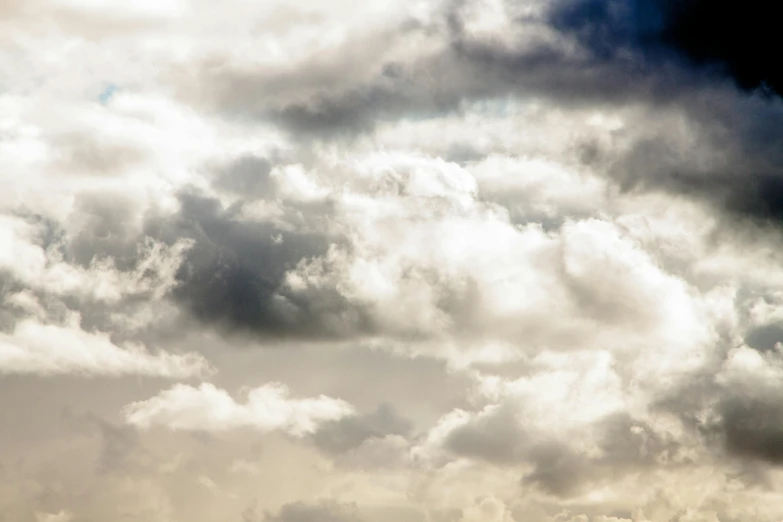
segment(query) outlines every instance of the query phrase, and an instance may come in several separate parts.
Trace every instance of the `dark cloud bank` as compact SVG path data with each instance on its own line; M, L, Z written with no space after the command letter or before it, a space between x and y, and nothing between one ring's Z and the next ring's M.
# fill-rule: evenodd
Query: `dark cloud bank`
M783 216L783 159L780 154L783 137L783 114L779 98L783 90L783 73L775 56L777 33L772 4L757 2L739 4L727 2L656 0L566 0L556 3L549 14L549 23L564 34L572 36L590 52L594 64L612 64L632 79L650 74L663 78L702 136L699 141L706 145L717 159L706 168L679 152L676 147L659 138L642 141L620 164L621 178L627 185L657 188L704 198L740 215L777 221ZM720 85L727 79L744 92L734 93ZM693 91L692 79L702 78ZM639 172L630 179L627 172Z
M761 89L779 94L783 88L783 74L773 55L777 40L777 25L772 3L758 1L744 2L713 2L706 0L565 0L556 3L550 15L551 24L564 32L573 34L593 52L597 58L612 59L627 50L638 52L644 60L651 62L673 59L686 61L691 66L705 66L730 75L742 89Z
M371 132L379 122L456 112L472 101L506 97L544 97L562 106L631 106L640 104L683 113L689 122L693 139L703 155L691 154L665 134L642 134L631 151L617 158L609 151L595 151L609 160L600 166L629 190L662 190L704 199L733 214L764 220L783 218L783 108L779 98L783 83L776 57L774 17L771 6L758 2L743 4L664 0L564 0L551 3L542 21L520 16L512 21L521 35L535 22L546 25L563 39L577 41L579 53L544 42L518 47L474 35L467 28L471 14L464 9L466 2L452 2L442 13L438 27L421 27L411 23L399 28L399 39L418 32L440 31L446 43L440 52L402 62L379 59L369 80L318 83L323 67L306 67L294 73L269 77L266 72L221 70L221 77L210 77L219 103L227 111L254 115L271 120L302 139L339 139ZM267 102L267 92L283 92L301 85L311 86L305 98ZM332 63L329 77L352 78L359 66L349 61ZM513 15L514 2L505 3Z

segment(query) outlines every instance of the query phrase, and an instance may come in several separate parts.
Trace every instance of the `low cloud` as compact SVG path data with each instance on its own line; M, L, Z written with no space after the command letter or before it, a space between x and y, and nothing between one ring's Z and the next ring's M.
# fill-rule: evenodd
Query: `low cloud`
M264 522L360 522L363 520L359 515L355 505L343 504L333 501L321 501L323 502L311 504L300 502L286 504L282 506L277 514L267 514L263 519Z
M209 363L197 353L179 354L163 352L151 353L140 344L115 345L107 334L98 332L87 332L80 328L77 316L72 316L70 321L62 325L42 323L34 319L25 319L16 324L11 333L0 333L0 373L11 374L32 374L46 376L56 375L107 376L142 375L176 379L203 376L211 370Z
M281 430L297 437L316 431L320 424L350 415L354 408L344 401L324 396L303 399L289 398L287 387L274 383L249 390L245 403L236 402L227 392L206 382L197 387L179 384L149 399L128 405L124 411L126 423L145 429L158 425L174 430L197 431L222 431L240 428L248 428L263 431Z

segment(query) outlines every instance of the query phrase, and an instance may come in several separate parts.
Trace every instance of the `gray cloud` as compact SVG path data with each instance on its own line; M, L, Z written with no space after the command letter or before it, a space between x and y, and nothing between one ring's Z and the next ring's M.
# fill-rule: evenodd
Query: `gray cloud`
M710 70L691 67L688 63L674 59L646 60L633 54L602 56L580 40L583 48L563 44L570 37L551 25L546 16L515 16L513 3L504 2L512 33L548 32L551 36L531 42L509 44L476 35L469 29L471 2L448 2L430 25L402 22L392 40L438 34L441 42L437 52L411 57L405 61L387 58L379 48L373 62L364 55L360 66L351 61L329 60L318 67L304 67L276 75L267 71L232 71L230 65L209 73L204 82L219 85L218 105L247 114L247 107L258 107L257 114L291 131L294 135L324 137L370 133L378 123L463 112L466 102L491 99L544 99L561 107L633 107L641 104L659 111L677 111L690 126L688 135L672 136L668 129L659 134L640 133L630 151L617 158L608 150L611 165L602 165L622 187L643 191L664 190L706 200L741 216L775 220L781 212L780 108L767 99L737 90L731 83ZM292 98L283 94L297 85L310 86ZM367 43L358 41L346 45L359 47ZM319 83L324 75L334 80Z
M446 442L447 448L456 453L470 457L483 459L498 464L512 465L525 457L529 451L530 443L529 437L520 426L513 412L513 408L508 408L509 411L499 411L492 415L481 418L476 422L464 425L451 432Z
M340 454L355 449L369 439L382 438L388 435L398 435L405 436L410 434L412 427L412 423L399 415L392 404L385 403L378 406L375 411L368 413L351 416L335 421L324 423L312 437L314 444L320 449L331 454Z
M781 216L781 181L780 130L783 114L777 105L756 97L747 97L725 89L714 89L707 87L701 93L691 95L683 100L681 109L688 123L688 131L674 135L662 133L653 134L638 140L628 152L607 168L623 188L638 190L662 190L707 201L738 216L774 222Z
M779 405L780 399L779 395L771 395L758 397L729 396L722 401L719 407L720 420L718 425L724 440L726 449L729 453L742 458L756 459L765 462L778 465L783 463L783 426L780 421L783 411Z
M688 464L688 460L680 457L678 443L658 434L646 423L635 420L624 414L611 416L601 421L597 428L599 434L598 445L603 455L599 457L588 457L561 443L547 442L537 445L528 452L535 469L523 477L523 484L536 484L545 492L558 496L571 497L587 488L615 480L618 474L623 475L632 474L644 469Z
M331 56L280 72L208 65L202 71L202 82L211 87L217 105L227 111L269 119L296 134L326 137L368 132L378 123L406 118L416 119L461 111L465 102L508 97L549 99L563 106L624 106L641 102L669 107L686 106L700 90L711 85L715 77L690 69L675 61L645 65L630 58L613 60L600 59L568 43L567 38L550 25L546 13L524 14L525 6L506 1L498 2L505 8L509 34L476 35L470 26L477 9L475 2L449 1L442 4L428 23L406 18L371 42L362 39L346 42L339 59ZM438 41L436 50L407 56L403 59L388 56L387 50L407 38Z
M522 462L533 468L522 477L522 485L536 486L546 493L559 497L573 497L591 488L616 480L619 475L631 474L647 469L683 465L689 463L680 452L679 444L657 433L645 422L636 420L625 414L610 415L585 428L585 437L595 437L600 454L596 456L589 456L571 446L566 440L545 440L526 429L519 419L514 418L512 405L504 405L490 415L482 416L453 430L446 441L447 449L461 456L482 460L501 466L518 467Z
M314 231L286 229L269 222L249 222L239 216L239 208L224 208L217 200L193 194L181 194L181 210L178 215L160 220L149 220L146 233L170 243L184 237L194 240L194 245L187 253L177 276L178 284L173 292L174 299L200 320L213 324L228 332L253 334L275 338L339 338L347 330L364 328L359 310L355 310L337 293L320 302L312 302L285 291L282 285L285 274L303 260L324 254L329 244L327 237Z
M302 502L291 503L283 505L277 514L268 514L262 519L266 522L358 522L362 521L356 509L356 506L343 504L333 501L323 501L316 504L310 504Z
M252 155L248 155L236 159L222 169L215 183L217 187L228 191L241 197L246 200L251 200L255 198L274 198L276 189L274 180L269 176L274 165L268 159Z
M128 269L136 259L140 228L135 202L129 198L115 192L90 192L80 194L76 200L75 205L66 222L53 232L58 232L64 241L60 249L67 258L83 266L88 266L92 261L110 258L121 268ZM75 231L67 236L65 229Z

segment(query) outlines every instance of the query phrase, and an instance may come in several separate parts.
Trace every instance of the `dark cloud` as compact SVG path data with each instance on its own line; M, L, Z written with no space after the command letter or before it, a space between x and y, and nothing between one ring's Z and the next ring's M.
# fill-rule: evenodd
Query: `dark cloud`
M511 33L525 34L542 23L560 35L560 42L572 36L579 45L578 51L547 39L522 45L479 36L469 31L470 2L450 2L437 21L425 27L407 23L397 31L397 37L429 33L439 34L444 42L441 51L399 62L387 59L379 49L375 65L364 64L361 75L356 64L338 60L319 67L304 67L277 75L264 71L233 71L228 67L206 81L217 84L218 102L225 110L251 114L273 121L296 135L330 139L372 131L378 122L424 118L463 111L469 102L498 98L547 99L561 108L576 107L611 108L640 106L679 113L689 128L685 134L634 128L622 132L635 134L630 151L599 151L593 146L587 160L604 157L595 167L606 171L627 190L663 190L705 200L737 215L776 221L783 217L783 131L783 107L763 96L746 95L729 86L732 77L741 88L769 87L780 90L781 82L772 56L770 15L760 4L741 9L713 5L705 1L637 0L566 0L555 2L542 20L514 14L514 3L506 2L511 18ZM281 94L300 85L309 86L305 93L288 99Z
M640 0L566 0L554 3L548 18L553 26L561 31L572 34L592 51L598 59L612 59L624 51L633 50L646 44L651 45L656 44L665 23L664 17L667 1Z
M553 439L546 440L528 432L514 415L512 409L502 407L491 414L482 416L452 431L446 442L446 447L452 452L461 456L483 460L498 465L514 466L524 463L532 466L532 470L523 476L522 484L536 487L548 494L560 497L573 496L596 484L616 480L618 475L623 475L658 466L677 466L688 462L680 454L677 442L660 435L649 425L626 414L610 415L585 428L587 436L596 437L600 455L589 456L575 449L564 441Z
M270 175L273 165L268 159L251 155L238 158L222 169L215 183L217 187L241 196L246 199L267 198L273 198L277 189L274 181Z
M601 150L585 138L586 162L612 176L626 190L663 190L704 200L741 216L777 220L783 217L783 108L766 97L741 93L729 84L732 77L741 88L781 85L770 55L774 46L761 44L772 37L769 25L753 26L754 21L774 19L760 6L746 9L713 6L705 1L635 0L566 0L555 2L542 19L516 14L514 2L506 2L512 34L526 35L543 26L560 38L503 42L470 32L471 2L449 2L430 25L401 24L394 39L436 34L443 40L439 51L401 61L391 60L378 48L374 63L367 55L360 64L340 59L281 73L223 68L205 74L204 83L215 86L217 104L227 111L270 120L300 137L331 139L371 132L379 122L422 118L464 111L470 102L492 99L545 99L562 108L613 108L647 106L650 119L619 133L632 136L631 150ZM684 132L653 131L659 113L678 113L688 128ZM454 151L456 159L473 158L470 149ZM346 43L346 52L366 44L358 41ZM570 38L577 40L577 50L562 43Z
M330 454L340 454L355 449L369 439L380 438L390 435L408 435L413 427L411 421L399 415L393 405L385 403L378 406L376 410L366 414L358 414L322 424L318 431L312 437L315 445L320 449Z
M691 59L698 63L716 62L725 67L742 88L768 87L780 94L783 87L783 74L774 54L778 43L778 23L771 3L755 0L741 4L714 2L704 0L668 1L664 13L666 19L662 34L664 42L683 52Z
M395 104L395 93L376 86L365 86L335 95L327 94L305 102L295 102L269 112L269 117L291 132L302 136L349 135L371 130L383 111L392 108Z
M215 199L192 193L184 193L180 195L181 211L174 216L149 220L146 233L170 244L185 237L194 241L177 274L178 284L173 293L173 298L199 320L222 328L233 333L244 333L273 338L288 337L318 339L336 338L368 328L360 310L356 310L335 290L327 295L320 293L317 299L286 290L283 284L286 272L303 260L324 254L330 243L326 236L301 224L293 231L271 222L253 222L240 217L241 205L225 208ZM309 208L302 211L316 214L324 210Z
M783 463L783 396L778 388L759 380L748 379L721 386L714 377L721 371L722 362L727 356L724 349L718 349L713 361L705 365L701 372L693 376L681 386L671 390L665 397L653 404L653 411L674 415L685 429L698 436L709 450L720 460L731 457L732 464L738 466L737 477L747 484L765 483L767 479L763 467L769 465L779 466ZM773 339L775 330L767 331L763 330L757 334L749 336L757 350L764 352L766 357L776 357L768 344ZM666 461L672 461L672 456L671 452Z
M724 398L718 409L720 419L718 427L724 439L726 449L730 454L743 458L758 460L777 465L783 464L783 405L780 394L757 395L745 396L739 394Z
M67 259L86 267L94 260L103 260L110 257L120 269L128 269L136 260L139 223L134 222L136 215L135 203L131 199L116 193L86 192L76 198L74 208L63 225L71 232L63 245Z
M662 100L682 113L690 127L688 135L642 135L629 152L608 170L626 188L641 190L662 190L706 200L737 215L778 222L783 216L783 179L781 149L783 141L783 113L779 102L768 99L771 92L781 93L783 77L774 55L776 30L771 6L760 2L738 5L697 0L563 0L553 4L548 15L549 23L565 35L574 37L588 53L594 70L606 69L634 80L650 76L657 78L648 93L629 87L627 94L645 104ZM755 92L747 95L724 87L723 78L730 78L741 89Z
M750 347L764 352L768 352L774 349L776 344L783 341L783 326L779 323L770 323L772 324L763 325L752 329L746 334L745 339L746 344Z
M601 436L599 446L605 453L605 461L623 467L628 465L676 463L680 459L678 454L679 446L673 441L658 433L647 423L633 418L626 414L616 414L603 419L600 430Z
M606 103L611 105L633 103L642 98L658 103L667 103L679 98L684 90L696 88L704 81L671 63L663 73L656 67L642 67L636 62L611 62L580 55L547 39L518 46L500 43L495 39L475 36L466 26L472 14L464 8L471 2L449 2L432 23L427 25L405 22L393 33L397 39L437 35L443 40L439 51L410 57L404 61L387 58L380 47L376 55L359 64L344 60L330 60L281 72L236 70L226 65L216 69L210 65L202 71L202 83L210 86L212 99L225 111L245 118L249 115L272 121L300 137L334 138L372 131L377 123L409 118L418 119L462 111L467 102L508 97L545 97L567 106ZM522 36L545 21L520 17L512 20L512 32ZM366 42L354 41L346 45L345 56L357 53ZM513 2L506 5L513 12Z
M596 427L598 434L598 446L603 454L596 457L589 457L557 441L549 441L537 444L530 449L528 460L534 466L532 471L523 477L522 484L534 484L546 493L561 497L568 497L579 493L592 486L616 479L618 475L624 475L654 467L687 464L687 459L683 459L678 452L679 446L675 441L667 439L657 433L646 423L632 418L626 414L615 414L602 419Z
M446 448L457 454L490 462L503 465L512 465L525 458L530 445L529 437L520 426L512 407L505 407L461 426L451 432L446 441Z
M11 303L7 300L14 294L24 290L24 286L19 283L13 276L3 271L0 271L0 332L10 332L18 321L27 315L25 311Z
M693 96L681 110L687 128L674 131L670 129L646 133L642 131L629 150L605 164L603 168L627 190L661 190L707 201L738 216L745 216L764 221L779 221L783 216L783 111L781 104L768 102L758 97L743 97L725 88L706 88L697 96Z
M777 24L772 5L766 2L754 1L740 5L728 2L717 3L706 0L564 0L556 3L549 16L553 26L566 33L572 34L599 59L616 59L628 51L639 53L635 60L659 62L666 59L683 59L696 66L711 66L728 74L744 89L763 87L780 92L783 87L783 75L775 58Z
M566 106L583 106L587 104L630 104L642 98L661 104L676 101L686 88L693 89L699 85L701 79L687 75L672 65L670 74L657 74L656 69L636 70L633 66L596 62L568 55L564 51L542 45L533 49L508 49L490 42L480 41L458 32L449 36L449 43L440 54L408 63L388 63L376 77L363 83L338 91L323 90L313 93L308 100L288 103L261 111L260 116L270 119L296 135L330 138L372 131L377 123L405 119L413 120L462 112L467 103L481 100L523 96L553 99ZM679 84L672 81L672 75L680 75Z
M286 504L280 508L279 512L275 515L267 514L263 521L266 522L361 522L362 520L358 513L356 506L348 504L341 504L334 501L324 501L313 504L299 502Z
M532 453L533 470L524 476L521 482L525 485L536 485L544 492L561 497L571 496L577 493L588 484L591 479L595 479L595 472L587 458L571 450L567 446L553 442L539 445Z

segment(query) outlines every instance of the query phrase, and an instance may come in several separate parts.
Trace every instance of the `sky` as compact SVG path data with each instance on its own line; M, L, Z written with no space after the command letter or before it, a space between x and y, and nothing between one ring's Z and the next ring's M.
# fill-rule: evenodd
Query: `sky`
M778 24L769 2L686 0L326 0L315 2L208 0L0 0L0 522L775 522L783 518L783 77L776 54Z

